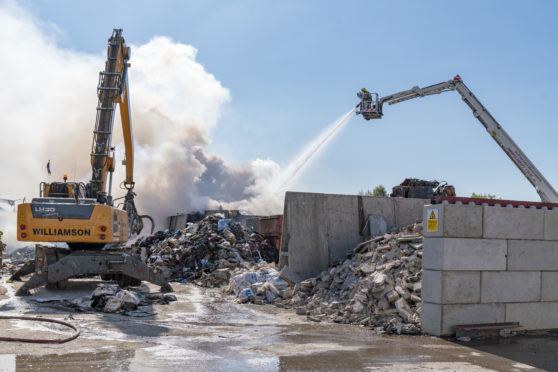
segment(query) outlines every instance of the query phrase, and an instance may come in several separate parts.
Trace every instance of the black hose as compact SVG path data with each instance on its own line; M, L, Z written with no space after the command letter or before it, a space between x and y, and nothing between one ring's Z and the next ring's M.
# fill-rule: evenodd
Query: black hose
M59 320L47 318L32 317L24 316L0 316L0 319L17 320L25 320L34 321L55 323L63 325L73 329L75 332L69 337L61 339L33 339L10 337L0 337L0 341L14 342L37 343L55 343L59 344L68 342L77 338L80 334L80 330L75 326L67 322Z

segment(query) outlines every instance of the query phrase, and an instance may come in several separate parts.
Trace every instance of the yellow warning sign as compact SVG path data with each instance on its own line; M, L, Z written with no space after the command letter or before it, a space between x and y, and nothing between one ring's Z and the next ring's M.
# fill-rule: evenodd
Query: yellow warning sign
M438 230L438 210L436 209L428 209L427 212L428 219L427 222L427 232L437 232Z

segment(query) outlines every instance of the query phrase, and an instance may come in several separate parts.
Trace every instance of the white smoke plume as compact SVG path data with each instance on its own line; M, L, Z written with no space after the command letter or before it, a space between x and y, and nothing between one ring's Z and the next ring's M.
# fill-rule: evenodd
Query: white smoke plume
M261 194L271 190L269 184L280 168L273 161L257 159L245 166L229 166L218 155L205 153L204 148L210 141L211 132L217 125L222 108L230 99L229 91L196 60L196 48L163 37L155 37L143 45L132 45L131 68L129 73L133 131L135 144L135 176L138 208L142 214L150 214L157 219L158 228L164 228L164 218L175 213L219 206L243 208L255 212L282 213L282 196L267 198ZM98 54L88 54L62 48L57 45L55 27L42 24L14 2L0 2L0 78L1 84L0 117L0 167L3 179L0 183L0 198L14 199L38 197L40 181L60 181L65 173L72 180L86 182L90 176L90 154L97 99L96 90L99 70L103 69L106 56L106 43ZM115 197L124 195L117 185L124 179L123 150L119 116L115 121L113 144L117 149L117 170L114 175L113 188ZM0 206L0 227L9 244L14 244L16 216L11 207ZM105 30L98 38L105 41L113 30ZM47 175L46 164L50 159L52 176Z

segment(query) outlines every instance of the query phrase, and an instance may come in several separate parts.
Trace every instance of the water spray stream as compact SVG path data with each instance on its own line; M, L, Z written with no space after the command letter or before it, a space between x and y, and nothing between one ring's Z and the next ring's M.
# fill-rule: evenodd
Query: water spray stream
M277 192L284 192L288 186L292 183L304 168L308 166L318 153L325 148L325 147L345 126L356 110L356 106L342 116L330 125L302 150L296 158L285 168L280 177L280 182L277 188Z

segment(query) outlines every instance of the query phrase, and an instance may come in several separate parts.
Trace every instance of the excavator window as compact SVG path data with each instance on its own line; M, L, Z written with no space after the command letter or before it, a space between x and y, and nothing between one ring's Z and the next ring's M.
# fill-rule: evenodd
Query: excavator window
M118 229L118 217L116 212L113 212L113 233L117 233Z
M54 182L50 184L49 197L70 197L68 187L68 185L65 181L64 183L58 182Z

